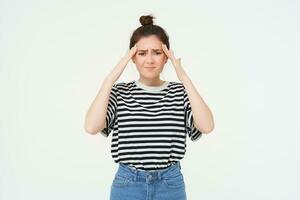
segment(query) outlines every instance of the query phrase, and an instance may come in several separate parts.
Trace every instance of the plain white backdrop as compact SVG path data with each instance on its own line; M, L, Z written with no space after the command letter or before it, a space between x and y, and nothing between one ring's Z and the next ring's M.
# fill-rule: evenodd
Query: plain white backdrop
M154 14L156 24L162 26L170 36L170 44L176 56L182 58L182 65L201 95L214 113L215 130L194 143L187 137L187 151L181 165L186 184L188 200L208 200L299 199L300 180L299 133L299 104L300 100L299 89L300 18L298 1L266 1L198 1L95 1L68 1L8 0L0 2L0 87L1 91L0 106L0 200L40 200L65 199L80 200L84 199L95 200L108 199L111 185L117 166L110 154L111 135L107 138L99 134L93 136L86 133L83 127L85 115L90 104L99 90L103 80L129 48L129 40L133 30L140 26L139 19L141 15ZM130 62L118 82L138 79L138 74L134 64ZM164 68L162 79L172 81L178 81L170 60Z

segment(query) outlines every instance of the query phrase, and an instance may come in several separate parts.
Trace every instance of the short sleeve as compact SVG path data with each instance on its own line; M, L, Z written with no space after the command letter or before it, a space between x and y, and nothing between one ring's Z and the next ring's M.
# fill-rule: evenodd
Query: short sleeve
M116 119L117 105L117 87L115 83L112 87L110 94L109 99L108 105L106 113L106 127L101 130L100 133L106 137L108 137L111 131L113 130Z
M187 132L189 137L190 137L192 141L196 141L197 140L201 137L202 133L202 132L199 131L194 125L192 110L190 104L187 93L186 92L184 87L184 114L185 126L186 132Z

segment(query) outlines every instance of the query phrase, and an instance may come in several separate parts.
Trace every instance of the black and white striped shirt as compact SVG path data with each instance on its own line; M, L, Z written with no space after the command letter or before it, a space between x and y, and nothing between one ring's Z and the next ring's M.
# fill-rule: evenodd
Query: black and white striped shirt
M115 83L111 90L106 117L106 121L107 125L104 129L100 131L107 138L112 131L111 155L115 162L126 164L137 169L151 170L158 169L162 169L167 167L173 163L179 161L184 157L186 150L186 134L193 142L201 137L202 133L194 126L192 112L188 97L183 84L180 82L167 81L162 86L156 87L147 86L138 81Z

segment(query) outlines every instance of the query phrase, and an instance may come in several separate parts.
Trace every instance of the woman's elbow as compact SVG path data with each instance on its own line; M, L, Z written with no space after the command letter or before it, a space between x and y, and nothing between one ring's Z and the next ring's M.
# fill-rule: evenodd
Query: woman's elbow
M212 132L214 129L214 127L211 128L202 130L202 134L203 133L207 134Z
M203 133L207 134L212 132L214 129L214 124L212 123L211 125L204 128L203 126L201 129L198 129Z
M93 127L86 124L84 125L84 129L88 134L95 135L100 131L98 128Z

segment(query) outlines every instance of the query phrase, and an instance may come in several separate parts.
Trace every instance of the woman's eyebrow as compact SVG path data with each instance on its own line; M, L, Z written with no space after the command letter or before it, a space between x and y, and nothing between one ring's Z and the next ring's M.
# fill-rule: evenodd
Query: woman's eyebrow
M163 49L151 49L154 51L161 51ZM137 51L147 52L149 50L139 50Z

